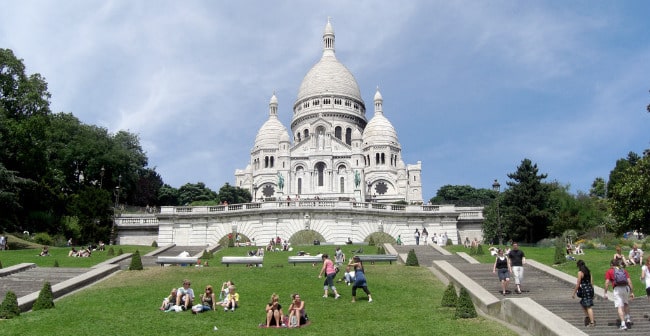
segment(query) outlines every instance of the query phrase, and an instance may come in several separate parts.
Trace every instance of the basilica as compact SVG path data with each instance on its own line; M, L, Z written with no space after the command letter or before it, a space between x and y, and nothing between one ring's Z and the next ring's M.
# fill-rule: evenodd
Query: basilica
M278 118L280 104L275 94L270 98L267 121L260 127L251 150L250 160L245 169L236 169L235 174L235 185L250 190L255 201L294 199L324 199L387 203L399 202L422 204L421 162L406 165L402 159L402 149L395 129L384 113L382 96L378 88L374 94L372 118L368 121L365 104L355 77L336 57L334 29L328 19L322 38L322 57L306 74L299 88L297 97L293 105L290 133Z

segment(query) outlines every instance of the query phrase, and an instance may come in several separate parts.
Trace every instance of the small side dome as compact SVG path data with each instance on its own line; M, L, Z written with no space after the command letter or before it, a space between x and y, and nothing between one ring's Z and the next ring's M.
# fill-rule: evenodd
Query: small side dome
M286 128L279 120L277 116L278 100L274 92L269 102L269 118L262 126L259 130L256 137L254 148L265 148L274 149L279 147L279 144L284 138L289 139L288 133Z
M362 135L361 131L357 128L355 128L352 133L352 140L360 140L362 139Z

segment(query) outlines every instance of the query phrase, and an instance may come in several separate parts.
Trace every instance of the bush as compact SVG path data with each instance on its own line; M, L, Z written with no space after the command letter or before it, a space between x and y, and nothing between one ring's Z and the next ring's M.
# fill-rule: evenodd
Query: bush
M34 237L34 242L39 243L37 244L51 246L53 245L53 240L51 236L48 233L44 232L39 232L41 233L36 233Z
M479 244L477 247L476 251L476 255L485 255L485 253L483 249L483 244Z
M118 256L123 254L123 251L120 247L118 250L117 256L118 254Z
M4 300L0 306L0 319L10 319L16 317L20 315L20 309L18 305L17 298L16 294L12 291L8 291L5 296Z
M2 262L0 260L0 269L2 269Z
M158 246L157 242L155 240L153 241L151 246L155 248L159 247Z
M455 318L473 318L477 317L477 313L468 291L463 287L461 287L460 291L457 305L456 309Z
M560 238L556 238L555 241L555 247L554 264L558 265L563 263L566 262L566 249L564 245L562 240Z
M53 294L51 286L49 282L45 282L44 286L39 293L39 295L32 308L34 311L54 308Z
M202 256L201 255L200 259L211 259L213 258L213 254L209 251L206 249L205 251L204 249Z
M408 253L407 259L405 265L408 266L419 266L418 260L416 255L414 249L411 249Z
M470 249L469 254L472 255L477 255L477 247L473 246L471 246Z
M113 247L109 247L108 251L107 252L107 256L113 256L115 255L115 251L114 251Z
M455 289L454 285L450 282L447 287L443 295L441 302L441 306L444 307L456 307L458 302L458 296Z
M372 236L371 236L368 241L368 245L370 246L374 246L375 244L375 242Z
M144 270L139 250L136 250L131 259L131 263L129 267L129 270Z
M56 258L54 261L53 267L60 267L59 264L58 260Z
M446 246L452 246L453 244L452 240L451 239L447 239L446 242Z

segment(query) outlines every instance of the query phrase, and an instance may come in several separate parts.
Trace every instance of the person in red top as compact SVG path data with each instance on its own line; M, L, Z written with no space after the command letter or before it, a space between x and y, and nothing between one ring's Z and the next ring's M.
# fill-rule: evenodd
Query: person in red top
M620 329L625 331L628 327L626 326L631 323L629 304L629 299L634 299L633 286L629 274L625 269L621 267L619 261L613 258L610 263L611 267L605 274L604 298L607 299L607 293L610 286L611 285L613 289L615 306L617 309L621 324ZM617 284L615 280L615 272L617 269L623 271L627 279L627 284Z

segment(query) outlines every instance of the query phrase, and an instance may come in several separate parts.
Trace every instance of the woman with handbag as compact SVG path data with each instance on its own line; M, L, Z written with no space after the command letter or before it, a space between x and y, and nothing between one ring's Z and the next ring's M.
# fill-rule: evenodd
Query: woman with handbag
M573 290L572 299L577 296L581 298L580 303L585 313L585 326L594 327L595 323L592 306L593 306L594 291L592 277L590 271L586 266L583 260L577 260L577 266L579 270L576 284Z

